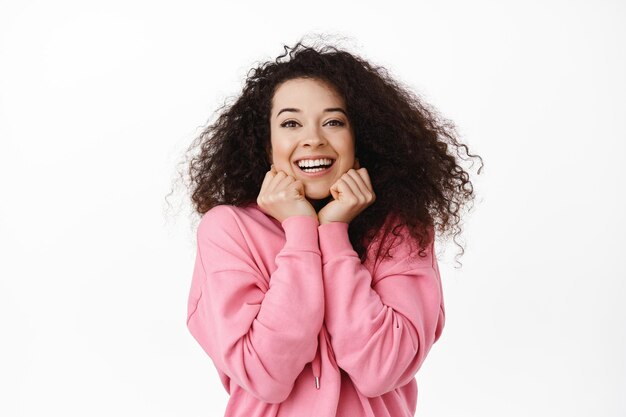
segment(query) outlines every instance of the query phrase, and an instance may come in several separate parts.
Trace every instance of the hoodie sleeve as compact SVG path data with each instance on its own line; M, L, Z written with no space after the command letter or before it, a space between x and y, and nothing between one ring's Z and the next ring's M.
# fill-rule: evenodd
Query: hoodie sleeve
M348 374L358 390L367 397L376 397L409 383L415 376L431 347L441 335L445 319L445 311L438 267L434 252L434 241L426 250L427 258L416 258L410 256L409 236L405 226L402 230L403 241L391 249L392 258L380 262L373 277L360 260L349 239L347 222L332 222L318 226L323 265L325 304L325 322L338 365Z
M268 289L252 257L239 225L239 221L228 206L217 206L203 216L197 230L197 255L189 298L187 326L190 332L219 369L250 394L267 403L278 403L284 401L290 393L297 377L315 355L324 312L321 264L317 230L318 220L308 216L292 216L281 222L286 236L286 243L275 259L276 269L271 275ZM264 232L247 230L247 236Z

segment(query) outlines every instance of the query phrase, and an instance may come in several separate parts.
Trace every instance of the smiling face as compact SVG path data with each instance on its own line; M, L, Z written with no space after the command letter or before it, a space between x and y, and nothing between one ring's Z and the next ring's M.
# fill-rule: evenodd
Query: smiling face
M271 135L271 160L277 171L282 171L302 181L307 199L312 200L322 199L330 196L330 187L350 169L354 167L355 157L354 149L355 141L352 127L346 113L346 108L343 98L329 85L321 81L305 78L296 78L284 82L278 86L273 97L270 117ZM302 159L309 160L303 163Z

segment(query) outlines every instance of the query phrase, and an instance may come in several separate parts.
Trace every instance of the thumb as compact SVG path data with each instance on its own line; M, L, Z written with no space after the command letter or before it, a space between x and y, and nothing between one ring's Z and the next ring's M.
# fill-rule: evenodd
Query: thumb
M361 167L360 166L358 158L355 158L355 162L353 168L353 169L357 170Z
M337 183L336 183L332 185L329 190L333 198L333 200L337 200L339 197L339 191Z
M305 193L304 187L303 183L299 180L295 180L291 185L295 191L295 195L299 197L304 197Z

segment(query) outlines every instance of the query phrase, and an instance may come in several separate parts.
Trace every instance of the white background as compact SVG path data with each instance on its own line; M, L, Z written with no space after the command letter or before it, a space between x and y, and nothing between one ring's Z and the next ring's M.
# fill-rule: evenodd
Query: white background
M187 146L223 101L239 92L248 69L258 62L273 59L306 34L325 33L345 38L343 45L391 72L455 122L463 141L486 160L483 174L474 178L478 201L464 223L462 269L454 269L458 247L449 242L440 260L447 314L446 329L418 374L418 416L626 416L626 277L624 263L624 176L626 96L626 5L618 1L521 1L342 2L336 1L292 2L0 1L0 254L0 416L222 416L227 399L212 363L185 328L186 306L195 252L195 230L184 190L167 197Z

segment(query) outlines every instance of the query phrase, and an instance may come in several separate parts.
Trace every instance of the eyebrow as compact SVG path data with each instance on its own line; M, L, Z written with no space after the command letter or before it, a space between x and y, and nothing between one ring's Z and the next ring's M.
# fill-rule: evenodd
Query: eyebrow
M330 108L324 109L324 112L340 112L347 116L346 112L341 108L337 107L335 108ZM276 116L277 117L283 112L287 111L292 112L299 112L302 110L295 108L284 108L280 110Z

